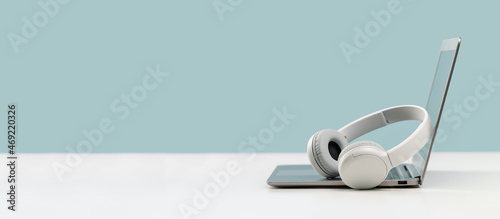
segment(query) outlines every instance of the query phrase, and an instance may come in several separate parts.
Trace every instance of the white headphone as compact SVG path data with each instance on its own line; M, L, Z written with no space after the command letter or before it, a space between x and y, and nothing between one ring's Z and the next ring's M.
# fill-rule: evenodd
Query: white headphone
M355 189L367 189L375 187L384 181L391 169L409 159L421 149L425 145L432 135L433 130L429 115L425 109L419 106L411 105L402 105L384 109L370 114L356 120L348 124L337 131L332 129L328 129L322 130L316 133L309 139L307 148L309 160L316 171L323 176L328 177L335 177L339 175L344 183L348 186ZM406 120L418 120L422 122L417 128L409 137L399 144L386 152L379 144L369 141L362 141L349 145L348 143L366 133L393 123Z

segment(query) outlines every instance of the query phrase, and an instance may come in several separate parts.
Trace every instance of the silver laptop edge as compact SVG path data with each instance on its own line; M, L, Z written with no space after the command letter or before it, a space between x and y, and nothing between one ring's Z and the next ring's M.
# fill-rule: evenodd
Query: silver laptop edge
M443 41L440 51L440 55L438 58L438 63L435 72L431 89L429 93L428 100L426 105L426 109L429 108L432 92L438 71L439 63L441 56L442 51L454 51L453 60L449 72L446 84L438 114L434 128L433 136L430 145L428 142L429 147L423 170L421 173L420 181L420 185L422 185L427 168L429 162L430 156L440 122L441 116L445 103L448 91L452 76L458 53L461 41L460 37L449 39ZM425 146L421 151L425 150ZM417 153L420 154L422 153Z

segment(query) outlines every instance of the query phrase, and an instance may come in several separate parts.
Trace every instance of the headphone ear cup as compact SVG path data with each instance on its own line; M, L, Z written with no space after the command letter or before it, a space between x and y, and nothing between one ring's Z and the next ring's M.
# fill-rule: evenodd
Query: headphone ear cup
M338 168L338 159L341 152L348 144L347 140L346 140L344 135L335 130L331 129L326 129L320 131L316 133L309 139L307 148L308 154L309 159L314 169L321 175L327 177L335 177L339 175Z
M373 146L380 149L381 151L385 151L383 147L377 143L372 141L359 141L357 142L356 142L347 146L347 147L343 149L339 156L339 160L345 154L351 150L361 146Z
M390 161L388 158L387 153L379 144L369 141L361 141L350 145L342 151L339 157L339 171L342 181L348 186L355 189L369 189L377 186L384 181L391 166Z

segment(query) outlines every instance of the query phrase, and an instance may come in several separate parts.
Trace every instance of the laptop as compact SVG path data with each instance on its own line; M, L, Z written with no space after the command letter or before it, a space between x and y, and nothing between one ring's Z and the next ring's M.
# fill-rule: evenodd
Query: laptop
M458 37L442 41L439 57L426 107L433 125L433 135L427 144L416 154L406 162L392 169L385 180L377 187L405 187L422 185L433 145L439 125L442 112L445 102L460 44L462 38ZM271 186L280 187L328 187L345 186L340 177L340 176L328 178L323 177L316 172L311 165L278 165L266 182Z

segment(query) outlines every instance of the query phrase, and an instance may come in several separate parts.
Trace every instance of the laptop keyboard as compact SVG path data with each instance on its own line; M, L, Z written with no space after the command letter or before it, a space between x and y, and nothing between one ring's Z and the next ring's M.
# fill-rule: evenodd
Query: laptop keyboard
M413 178L415 176L411 176L411 172L410 174L408 168L410 168L408 164L402 164L390 170L390 171L386 179L392 180L405 179Z

